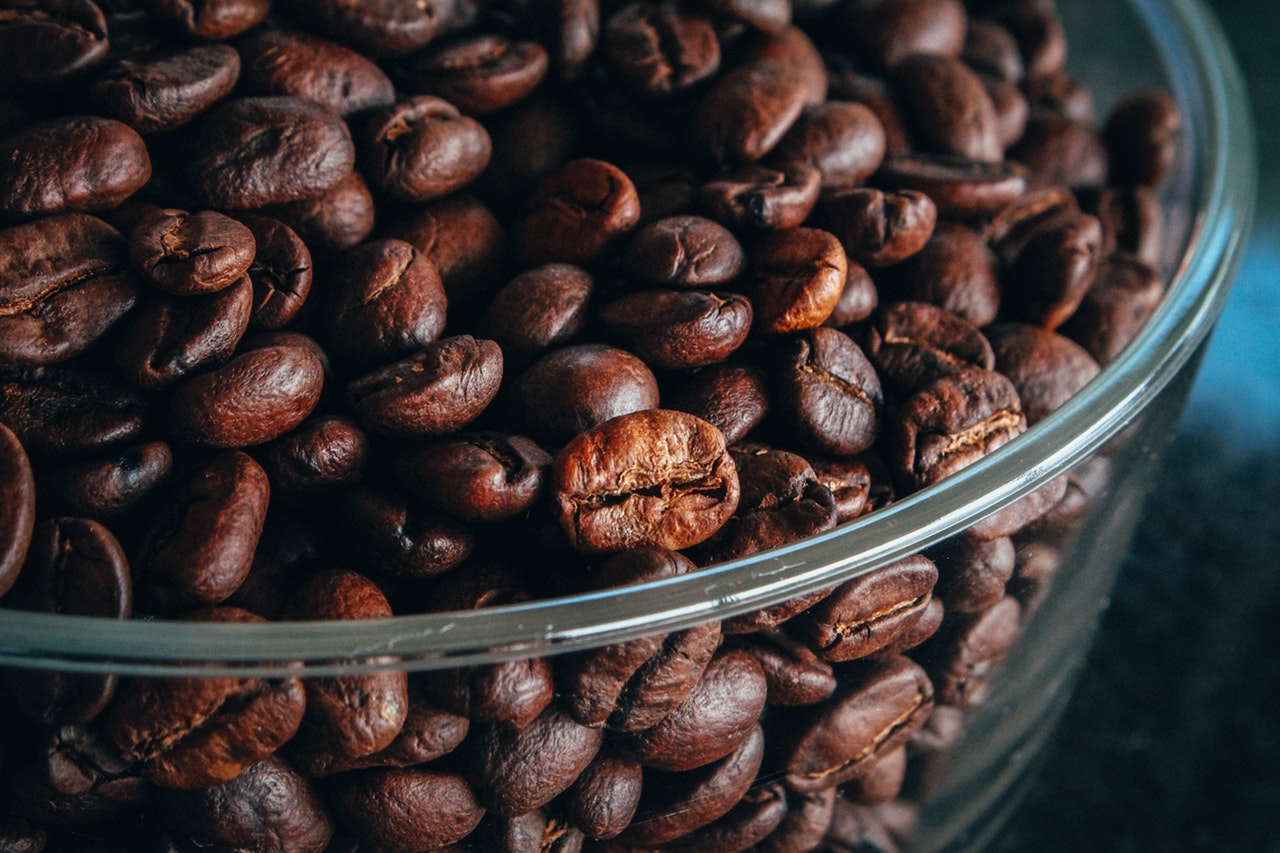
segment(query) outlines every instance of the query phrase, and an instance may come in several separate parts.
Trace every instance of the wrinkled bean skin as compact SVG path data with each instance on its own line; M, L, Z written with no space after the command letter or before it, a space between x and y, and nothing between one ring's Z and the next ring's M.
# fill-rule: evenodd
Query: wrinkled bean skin
M380 573L411 580L434 576L445 572L463 562L471 553L474 543L473 533L468 527L447 516L426 511L406 497L364 485L348 492L343 505L343 529L354 553L371 556Z
M513 237L517 256L527 267L552 262L569 263L589 268L625 241L638 222L640 214L639 198L634 185L622 170L604 161L593 159L578 159L564 164L541 182L531 197L524 214L517 223Z
M228 95L236 85L241 71L240 56L233 47L223 44L207 44L169 50L149 58L121 58L113 62L91 86L90 95L95 105L107 115L144 134L173 130L187 123Z
M604 306L599 313L599 320L608 335L656 367L667 369L696 368L723 361L745 342L753 321L752 303L742 295L696 290L642 290L622 297Z
M101 521L110 519L128 511L152 495L169 480L173 466L173 454L169 445L161 440L126 448L111 457L66 465L43 473L39 483L42 504L61 514L89 518Z
M359 771L339 777L332 786L332 807L338 820L364 843L377 848L426 853L461 840L474 830L485 813L472 788L463 777L457 774L421 768L391 768Z
M566 792L564 806L568 820L581 829L586 837L595 840L606 840L616 837L631 822L639 803L642 785L642 769L640 764L605 746Z
M935 379L967 367L991 370L995 367L995 358L990 341L976 326L955 315L924 302L901 302L881 306L868 336L867 353L883 376L904 388L914 391Z
M240 82L245 91L254 95L299 97L319 103L345 118L372 108L389 106L396 99L392 82L377 65L365 57L340 45L300 32L281 30L270 30L251 35L239 41L236 46L242 67Z
M824 453L846 455L861 452L872 444L878 431L883 403L883 392L873 367L857 344L840 332L823 327L810 330L788 341L784 366L775 377L775 394L780 407L795 429L798 437L805 445Z
M622 256L622 262L630 275L648 285L660 287L712 287L732 281L743 271L746 259L742 246L730 231L712 220L694 216L672 216L649 224L637 232Z
M88 0L62 0L40 4L43 14L24 15L34 4L20 0L12 0L3 7L5 18L0 29L0 92L22 92L33 86L37 90L56 89L91 69L105 58L108 46L107 22L100 8Z
M548 70L549 58L546 49L536 41L514 41L498 35L481 34L457 40L409 59L401 68L400 77L411 91L433 95L449 102L468 115L477 116L496 112L517 103L530 95L542 81Z
M626 4L608 18L602 33L602 47L605 63L618 78L620 85L642 98L663 99L687 90L715 73L720 67L720 45L711 19L669 3L650 4L637 2Z
M840 241L850 258L867 267L887 266L903 261L918 252L932 235L938 216L936 205L928 195L912 190L888 194L872 189L856 189L830 194L821 202L819 219Z
M303 505L339 494L344 487L362 482L368 474L369 441L366 434L350 419L339 416L325 416L309 420L267 448L262 463L272 483L273 497Z
M830 233L816 229L798 228L778 231L763 238L752 253L752 264L756 278L753 302L756 328L762 332L780 334L820 326L830 317L843 292L848 269L846 255L838 240Z
M575 548L587 553L608 553L642 545L655 545L676 550L700 543L720 528L736 508L739 496L737 473L721 433L709 424L688 414L665 410L650 410L620 416L579 434L556 455L550 480L560 523Z
M11 429L31 456L61 460L94 455L138 439L146 424L145 402L113 377L100 372L60 365L29 368L13 368L0 365L0 421Z
M488 165L492 151L492 143L485 128L444 99L429 96L418 96L387 108L376 111L367 119L364 132L360 139L361 159L365 173L376 186L403 201L426 201L444 196L472 182Z
M236 220L214 211L187 212L169 209L159 209L142 216L129 237L130 261L145 277L149 283L167 292L179 295L209 294L219 291L238 281L248 272L256 254L256 242L250 229Z
M743 166L723 172L716 178L701 186L697 193L698 203L710 216L726 225L757 231L796 227L805 220L818 200L821 188L821 173L817 168L806 164L790 162L776 168L755 164Z
M36 514L36 500L34 475L27 455L20 441L9 428L0 421L0 494L5 494L5 500L0 509L0 598L9 591L21 570L34 529Z
M399 474L406 487L424 500L429 506L467 521L481 523L510 520L525 512L539 495L552 458L534 442L522 436L482 433L410 451L399 460Z
M250 323L253 327L270 330L281 329L298 315L310 294L313 281L312 256L307 246L293 230L280 221L266 217L242 214L240 219L252 232L256 247L255 255L247 273L253 286L253 306Z

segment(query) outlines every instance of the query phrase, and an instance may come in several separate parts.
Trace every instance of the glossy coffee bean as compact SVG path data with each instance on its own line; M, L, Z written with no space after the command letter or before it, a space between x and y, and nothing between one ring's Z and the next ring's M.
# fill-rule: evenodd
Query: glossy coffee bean
M1053 329L1065 322L1077 308L1095 279L1101 253L1102 233L1099 221L1086 213L1056 217L1034 231L1003 276L1005 300L1004 305L1007 316Z
M954 155L981 162L997 162L1004 158L994 104L978 76L959 58L929 54L917 54L904 59L892 68L891 77L915 131L915 136L922 150Z
M885 154L885 135L883 126L874 112L863 104L851 101L824 101L806 108L772 153L771 158L781 162L796 161L808 163L818 169L821 175L821 185L824 190L847 188L861 184L878 168Z
M256 246L256 253L248 271L253 290L253 306L250 322L252 327L271 330L280 329L297 317L310 294L313 280L313 269L311 253L300 237L284 223L268 217L241 214L240 220L252 231Z
M911 54L932 54L951 56L958 54L963 46L967 21L964 6L955 0L856 0L841 10L840 23L841 34L850 39L849 48L853 54L875 68L892 68Z
M818 199L821 188L821 174L816 167L801 163L789 162L776 167L756 164L741 166L724 171L698 189L696 198L699 205L711 217L730 227L759 231L795 227L805 221Z
M866 464L857 457L831 457L811 456L810 460L818 480L832 493L836 506L838 523L842 524L855 518L874 508L871 498L873 485L871 472Z
M759 60L738 66L722 75L700 104L692 129L694 144L703 159L722 165L741 165L757 162L774 148L798 118L806 100L806 79L796 67L774 60Z
M971 228L954 222L940 221L923 247L911 257L877 274L877 283L882 287L887 301L912 301L929 303L960 317L981 328L996 319L1000 303L1000 292L996 258L983 236Z
M383 574L409 580L417 580L441 574L463 562L471 553L475 538L469 527L445 515L430 511L407 496L370 486L360 486L348 491L343 502L343 532L353 554L371 557L370 565Z
M96 107L108 116L122 122L143 135L173 130L187 123L231 93L240 76L241 64L239 54L230 45L214 43L171 48L150 56L122 57L109 64L90 87L90 96Z
M526 271L515 277L494 294L479 321L479 331L497 342L508 360L514 364L526 363L551 348L573 343L581 336L586 325L588 305L595 290L595 280L584 269L568 264L546 264Z
M763 372L751 367L727 363L708 367L689 377L664 399L668 408L689 413L712 424L724 434L727 443L731 445L741 440L764 420L769 410L769 395L767 378Z
M411 681L409 685L409 707L399 734L384 749L358 758L334 762L331 767L332 772L345 772L351 770L388 767L411 767L429 762L451 753L465 740L470 728L468 718L445 711L427 699L421 690Z
M13 585L22 567L34 528L36 513L35 482L29 459L20 441L9 428L0 421L0 492L7 496L0 510L0 597L4 596Z
M64 360L84 351L134 306L138 284L128 267L125 242L119 233L101 220L81 213L49 217L0 231L0 364L46 364Z
M1002 80L1015 83L1023 78L1025 70L1017 42L1009 31L995 20L983 17L974 17L969 21L960 58L978 73L991 75Z
M1111 187L1094 190L1081 190L1078 195L1081 208L1086 212L1098 217L1102 225L1104 254L1120 253L1130 254L1149 265L1158 267L1163 263L1164 214L1154 193L1147 187Z
M109 374L78 367L53 365L46 367L0 367L0 421L11 429L30 455L61 461L99 454L138 439L146 424L146 406L142 399Z
M844 249L831 233L817 229L797 228L777 231L763 238L753 250L751 257L755 281L752 293L756 329L764 333L779 334L820 326L830 317L844 290L848 267Z
M579 828L588 839L605 840L616 837L631 822L639 803L642 784L642 769L639 763L618 753L606 744L566 792L562 801L566 817L571 824Z
M1182 123L1179 107L1172 97L1163 92L1149 91L1129 95L1112 109L1103 132L1109 163L1109 183L1153 187L1159 185L1173 164L1176 152L1175 145Z
M930 197L917 191L886 193L872 189L854 189L830 194L823 199L818 212L819 222L838 238L850 258L867 267L887 266L905 260L923 248L934 230L938 214L937 208Z
M370 235L374 228L375 204L371 191L358 171L352 171L341 177L328 189L316 195L293 201L272 204L258 210L259 214L278 220L294 231L317 253L337 253L356 246Z
M662 287L711 288L734 280L744 269L746 259L742 246L730 231L714 221L701 217L685 215L664 218L649 224L637 232L622 256L622 264L630 277L647 285Z
M188 34L202 40L220 40L230 38L246 31L263 21L270 9L270 0L154 0L150 4L155 15L160 18L176 24Z
M935 637L924 656L928 661L938 703L964 708L981 703L986 696L987 680L993 668L1004 660L1020 633L1021 607L1013 597L1007 596L984 611L954 620L948 630Z
M603 306L597 315L606 335L638 355L652 366L665 369L697 368L723 361L745 342L753 321L752 304L746 297L737 294L692 290L642 290L621 297Z
M555 456L550 482L560 524L575 548L585 553L606 553L643 545L655 545L679 550L702 542L722 526L737 506L739 493L736 471L721 434L715 427L688 414L666 410L650 410L620 416L579 434Z
M1018 393L1029 426L1033 425L1064 403L1098 375L1100 368L1093 358L1080 346L1066 337L1038 327L1012 323L1001 323L987 329L986 335L990 340L994 351L996 369L1011 380Z
M103 723L108 737L125 761L138 762L149 779L160 787L184 789L200 788L227 782L271 755L298 731L306 701L301 679L289 677L276 680L257 678L202 678L198 677L140 678L123 680ZM262 621L248 613L231 608L207 608L181 617L188 622L249 623Z
M58 827L91 825L116 819L147 801L151 787L142 776L138 768L122 758L95 726L62 726L24 734L29 739L26 748L14 755L15 760L7 767L3 783L7 802L20 814L28 815L39 823Z
M242 90L249 94L263 96L292 96L316 102L345 117L373 108L390 106L395 100L395 90L389 78L374 62L358 53L335 43L301 32L286 30L263 30L248 36L236 43L242 67L240 82Z
M846 334L821 326L787 340L774 377L774 392L780 413L795 431L797 439L806 446L824 453L843 455L857 453L870 447L878 433L883 404L883 395L879 379L862 350Z
M273 498L304 505L340 494L344 488L363 481L368 474L369 439L362 429L349 418L338 416L323 416L306 421L295 430L270 445L262 457L262 463L272 482Z
M368 117L360 141L361 167L371 183L400 200L418 202L442 197L469 184L485 170L492 154L492 144L485 128L446 100L424 94L372 112Z
M896 190L912 190L926 194L932 200L939 216L961 219L993 215L1025 193L1029 183L1029 172L1025 166L1008 160L998 163L986 163L938 155L910 154L887 157L877 177L877 182Z
M107 22L100 8L89 0L59 0L39 6L20 0L9 0L3 7L5 14L0 29L0 91L18 93L33 87L37 90L56 88L82 75L105 58L108 46Z
M949 613L977 613L994 605L1003 597L1006 585L1013 576L1016 560L1015 546L1009 538L1003 537L985 541L979 541L970 536L959 536L929 551L938 568L939 578L937 594L945 603Z
M836 688L837 681L830 664L821 659L808 648L781 631L762 631L740 640L732 647L740 648L755 659L763 671L767 687L767 706L800 706L813 704L828 698Z
M1031 168L1035 186L1051 186L1086 187L1103 183L1107 178L1108 154L1099 134L1091 123L1066 117L1050 112L1036 112L1029 115L1023 132L1018 141L1010 147L1007 153L1009 159L1024 164Z
M341 824L365 845L386 849L426 853L461 840L474 830L485 813L469 783L459 774L424 767L362 770L335 779L331 793L332 808Z
M414 449L400 456L397 465L398 475L406 487L433 508L470 522L487 523L509 520L527 511L538 497L552 458L534 442L522 436L491 433L479 433Z
M924 302L897 302L880 306L868 335L867 354L884 377L903 389L913 391L940 377L968 367L992 370L996 366L991 344L975 325L951 313Z
M626 174L612 164L596 159L579 159L565 163L544 179L530 198L523 215L517 223L513 237L516 257L527 267L556 261L591 267L623 244L638 222L640 211L639 199L634 185Z
M214 211L187 212L169 209L158 209L142 216L129 237L130 261L149 283L167 292L179 295L209 294L223 289L240 280L248 270L255 256L256 242L250 229L236 220Z
M537 41L516 41L500 35L476 34L459 38L411 57L401 67L399 77L408 91L436 96L453 104L464 113L474 116L485 115L512 106L530 95L542 81L548 71L549 59L546 49Z
M70 464L43 472L39 482L42 505L59 514L90 518L101 521L113 518L129 510L155 493L169 479L173 464L173 455L169 445L160 440L126 448L108 457Z
M1057 331L1083 346L1099 365L1105 367L1130 343L1157 308L1164 294L1165 284L1159 274L1145 261L1117 252L1103 260L1099 265L1094 282L1071 317Z
M721 61L720 44L711 18L671 3L654 4L635 2L621 7L608 18L602 32L602 50L605 63L622 88L641 98L662 99L684 92L717 72Z
M435 37L446 18L437 4L411 0L362 0L320 0L314 3L291 0L283 5L316 31L350 45L363 52L375 55L396 55L408 53L423 47Z

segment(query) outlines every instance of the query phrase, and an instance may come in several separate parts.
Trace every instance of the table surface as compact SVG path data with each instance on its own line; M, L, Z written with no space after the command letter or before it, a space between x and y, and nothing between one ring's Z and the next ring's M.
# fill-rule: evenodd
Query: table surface
M1076 692L1045 756L1045 766L996 849L1000 851L1280 851L1280 532L1280 162L1280 50L1280 7L1271 0L1213 0L1212 5L1234 46L1249 83L1258 137L1261 174L1257 217L1242 270L1223 315Z

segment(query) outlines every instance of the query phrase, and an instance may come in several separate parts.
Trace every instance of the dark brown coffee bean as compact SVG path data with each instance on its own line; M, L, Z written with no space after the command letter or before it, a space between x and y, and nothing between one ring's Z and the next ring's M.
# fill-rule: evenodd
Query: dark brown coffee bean
M879 759L905 744L912 734L924 724L934 705L934 689L924 670L906 657L868 661L850 675L829 702L806 710L798 735L787 752L786 781L791 788L802 793L833 787L857 776Z
M285 30L264 30L239 40L236 46L242 63L241 87L248 94L267 96L291 96L316 102L345 117L373 108L390 106L395 101L395 90L389 78L374 62L362 55L335 43L300 32Z
M522 853L535 851L549 853L581 853L585 839L581 830L565 823L559 818L549 816L542 810L537 810L515 817L503 817L493 813L488 814L477 830L468 840L470 846L483 845L484 849L509 853Z
M188 212L172 209L158 209L142 216L129 237L130 261L149 283L167 292L180 295L210 294L223 289L240 280L249 269L256 252L255 238L249 228L237 221L214 211Z
M1090 122L1079 121L1048 112L1037 112L1030 115L1020 139L1006 152L1009 159L1030 167L1033 184L1042 187L1050 186L1085 187L1101 184L1106 180L1108 167L1106 150L1098 132Z
M585 120L572 101L563 94L545 86L510 109L487 117L485 123L491 135L493 150L489 168L477 183L477 191L486 204L505 217L522 211L532 191L553 172L577 154Z
M202 203L219 209L246 210L319 196L334 187L353 170L356 152L346 125L337 114L319 104L292 97L261 97L232 100L212 108L188 127L187 156L181 164L185 179Z
M1165 92L1145 91L1130 95L1114 107L1108 117L1104 137L1109 159L1109 182L1113 184L1154 187L1159 185L1172 165L1176 154L1175 141L1183 123L1177 102Z
M98 454L137 439L145 426L145 402L113 377L83 368L55 365L47 367L21 368L0 366L0 421L11 429L30 455L50 458L55 461Z
M425 201L447 195L470 183L484 171L490 161L492 146L487 131L477 121L460 113L457 107L440 98L425 95L411 98L392 106L374 111L368 118L360 140L361 163L366 177L376 186L404 202Z
M835 100L858 102L868 107L877 117L884 131L885 139L885 155L890 156L900 156L910 153L914 146L906 119L888 82L882 77L867 73L847 55L827 51L822 56L827 71L830 97Z
M34 528L36 513L35 481L29 459L20 441L4 423L0 421L0 494L7 496L0 508L0 597L4 596L14 584L22 567Z
M294 231L317 252L337 253L353 247L368 237L373 230L375 213L372 194L358 171L351 171L341 178L329 189L313 197L271 205L258 211L262 215L277 219Z
M994 18L1014 36L1022 55L1027 77L1032 78L1061 72L1066 58L1066 39L1061 19L1054 4L1035 2L1021 2L1017 0L1004 0L985 5L983 14Z
M453 519L428 511L406 497L372 487L358 487L349 491L344 501L342 516L344 534L354 554L367 555L379 572L393 577L415 580L438 575L462 563L472 552L474 541L471 529Z
M871 509L872 476L866 464L856 457L842 457L834 458L811 456L810 460L818 480L832 493L837 508L837 523L842 524L860 516Z
M847 581L828 597L788 624L788 630L828 661L845 661L865 657L887 646L909 629L928 607L932 590L938 578L938 570L930 560L920 555L913 555Z
M796 228L776 231L761 239L753 250L751 259L754 276L753 302L756 329L765 333L780 334L820 326L827 320L843 293L847 271L847 262L844 250L837 239L829 232L808 228Z
M939 704L968 707L981 703L985 698L988 678L993 668L1004 660L1020 633L1021 608L1014 598L1007 596L987 610L953 620L947 632L936 637L924 657L931 661L930 670Z
M26 734L27 745L7 768L3 784L7 803L19 813L46 824L63 827L93 825L119 818L143 806L149 798L150 788L137 767L122 759L95 727L63 726Z
M1014 385L1001 374L973 368L966 368L954 374L938 379L921 389L904 403L893 426L896 443L895 467L905 483L916 489L923 488L980 459L1025 431L1026 423Z
M609 17L602 34L602 50L605 63L622 88L642 98L661 99L683 92L716 73L720 66L720 46L711 19L673 4L634 2L620 8Z
M124 679L105 717L105 732L126 761L140 762L146 776L160 787L186 789L206 787L228 781L271 755L296 732L303 716L306 701L301 679L293 678L171 677ZM182 621L250 623L263 621L257 616L231 608L209 608L181 616Z
M551 348L572 343L581 336L586 323L587 306L595 287L594 279L583 269L567 264L547 264L527 271L515 277L493 296L479 321L479 330L500 345L507 360L513 364L526 363Z
M772 782L750 789L732 810L711 824L670 843L666 849L683 853L739 853L754 849L754 845L770 834L780 825L787 811L785 788L780 782Z
M268 447L262 462L271 480L273 497L297 504L310 504L324 497L337 495L343 488L363 481L367 475L369 450L369 442L365 433L350 419L340 416L326 416L307 421Z
M624 242L638 222L640 211L639 198L629 177L615 166L600 160L578 159L564 164L542 181L530 199L523 216L516 224L514 236L516 257L527 267L553 262L564 262L587 267L605 258Z
M742 246L729 230L714 221L699 216L683 215L665 218L647 225L636 234L622 256L623 267L629 276L645 284L663 287L712 287L732 281L742 272L745 265L745 256Z
M5 0L0 27L0 91L21 94L33 89L43 90L59 86L83 74L105 58L108 46L107 22L100 8L89 0L55 0L37 5L27 0Z
M875 283L865 268L861 264L851 261L846 258L846 273L845 282L835 306L823 325L839 329L847 327L866 319L873 313L879 302L879 294Z
M445 327L447 298L437 270L429 259L410 244L400 240L390 239L365 243L345 253L333 268L329 282L330 304L328 309L330 349L343 366L354 371L364 371L402 359L434 342Z
M1027 98L1016 84L996 79L987 75L979 74L979 78L989 97L995 110L997 138L1002 149L1006 149L1012 146L1024 135L1030 114Z
M993 76L1004 81L1016 83L1023 79L1025 69L1018 44L1009 31L996 21L988 18L974 17L969 20L965 35L965 41L959 57L976 72Z
M887 193L872 189L853 189L832 193L823 198L817 212L818 221L839 239L850 259L869 267L883 267L900 262L919 251L927 242L935 227L938 211L930 197L915 190Z
M428 853L463 839L477 827L486 811L463 776L441 770L422 768L390 768L358 771L338 777L331 787L330 802L338 820L361 841L361 846L407 853Z
M848 39L848 46L853 55L877 69L891 68L912 54L957 55L963 48L967 19L964 7L956 0L856 0L842 7L839 22L841 35Z
M134 566L140 599L149 606L171 612L183 606L221 602L236 590L250 569L266 515L270 486L265 472L249 455L236 451L216 455L209 463L187 474L155 520Z
M39 484L42 504L58 514L104 520L120 515L151 495L169 479L173 463L173 456L169 446L160 440L127 448L109 457L62 466L42 473Z
M331 774L347 763L374 754L389 746L399 733L407 715L409 703L407 673L402 670L383 670L378 672L307 679L304 683L306 694L306 712L297 734L291 742L291 754L301 770L311 777ZM295 593L284 615L289 620L389 619L394 614L385 597L375 584L355 572L336 570L311 576Z
M884 288L886 301L904 300L929 303L964 319L978 327L985 326L996 318L1000 302L1000 293L996 259L983 236L971 228L956 222L940 221L922 249L905 260L877 274L877 283Z
M1154 192L1148 187L1104 187L1081 190L1078 194L1080 206L1084 211L1098 217L1102 225L1104 254L1109 255L1116 253L1130 254L1149 265L1159 268L1165 260L1163 251L1164 213Z
M744 343L750 331L753 318L751 302L740 294L721 294L697 290L643 290L621 297L602 307L598 318L606 333L655 367L669 369L696 368L723 361Z
M640 764L605 745L565 794L562 804L567 820L582 831L586 837L595 840L607 840L615 837L629 825L639 803L641 793L642 771Z
M1000 143L996 112L990 97L978 76L958 57L917 54L904 59L892 68L891 77L915 131L914 137L922 150L959 156L979 162L999 162L1003 157L1003 147Z
M1028 425L1032 426L1061 405L1098 375L1100 368L1096 361L1081 347L1066 337L1038 327L1013 323L1003 323L987 328L986 333L994 350L996 369L1011 380L1018 393Z
M790 25L778 32L771 34L760 32L751 34L742 46L741 61L750 62L765 60L781 61L799 69L806 82L806 106L817 106L826 101L828 93L828 76L824 61L816 46L806 32L798 26Z
M855 454L870 447L877 437L883 404L883 394L878 376L863 352L849 337L833 329L819 327L795 336L787 342L774 379L776 410L790 424L798 441L815 450L834 455Z
M401 437L431 438L454 432L479 417L496 395L502 379L503 360L501 351L494 342L461 335L436 341L415 355L361 377L348 385L347 393L365 427L376 433Z
M238 282L215 293L201 296L174 296L153 291L145 294L141 306L126 320L114 354L114 361L121 375L135 386L147 390L159 390L171 387L188 376L222 364L231 357L249 325L253 304L252 284L248 277L242 277Z
M749 790L763 760L765 736L757 723L748 733L736 750L721 760L696 771L680 773L646 771L641 801L631 825L617 838L620 843L635 846L650 847L674 840L706 825L727 813Z
M530 95L545 77L550 62L546 49L536 41L515 41L496 34L477 34L456 39L410 58L400 68L400 78L405 89L411 92L432 95L446 100L468 115L484 115L509 107Z
M186 380L174 393L170 402L169 422L175 434L188 441L210 447L233 448L262 444L291 431L309 415L319 401L324 379L323 365L311 351L297 346L270 346L246 351L215 371Z
M122 57L110 64L90 87L90 98L102 112L144 134L173 130L185 124L230 94L240 76L241 65L239 54L230 46L222 43L166 49L155 55L136 57Z
M922 192L932 200L940 217L964 219L994 214L1024 194L1028 186L1029 173L1024 165L1006 160L1000 163L984 163L934 155L911 155L887 157L876 179L885 187Z
M595 758L603 742L604 730L582 726L558 706L552 705L536 719L518 731L502 726L490 726L475 734L470 742L471 754L465 772L483 804L499 815L513 817L543 806L567 789Z
M471 522L484 523L509 520L525 512L539 495L552 458L534 442L522 436L493 433L480 433L411 450L397 458L397 473L406 487L433 508Z
M769 402L766 376L760 371L751 367L729 364L709 366L690 377L666 399L666 407L694 415L712 424L724 434L727 443L732 444L741 440L753 429L763 421L768 412Z
M252 231L256 245L256 253L248 272L253 288L253 306L250 323L253 327L270 330L281 329L299 314L311 291L313 272L311 253L299 236L285 224L269 217L242 215L239 219Z
M770 158L782 162L805 162L818 169L821 176L821 185L824 190L849 188L860 184L879 167L885 152L885 136L883 126L873 111L862 104L850 101L829 101L806 108L774 150Z
M334 832L333 821L318 791L294 767L277 757L273 757L248 769L233 780L205 789L190 791L162 791L159 796L166 823L178 836L194 847L220 849L258 848L269 842L267 849L276 853L324 853Z
M0 219L23 219L68 212L101 212L115 207L141 188L151 177L152 166L145 143L135 130L113 119L90 116L68 116L34 125L0 140L5 156L0 162Z
M1006 585L1014 573L1016 558L1013 542L1007 536L982 542L969 536L958 536L931 550L930 554L938 567L939 579L936 593L944 602L950 613L976 613L991 607L1003 597Z
M1075 311L1094 281L1101 256L1102 232L1099 220L1086 214L1077 213L1056 217L1035 228L1005 272L1002 280L1004 300L1002 309L1009 318L1037 324L1051 330L1065 322Z
M1021 86L1031 109L1054 113L1062 117L1086 123L1094 123L1094 112L1092 94L1080 80L1069 74L1060 72L1055 74L1043 75L1024 79Z
M817 201L821 187L821 173L814 167L800 163L787 163L775 168L759 165L742 166L724 172L699 188L697 198L700 205L713 218L729 226L751 230L769 230L799 226L809 215Z
M560 446L580 433L621 415L658 408L659 392L656 378L644 362L624 350L597 344L583 344L554 350L538 360L519 377L514 386L512 395L520 423L548 447Z
M867 354L883 376L907 391L914 391L938 378L965 368L994 369L995 359L991 344L975 325L951 313L924 302L899 302L881 306L867 337Z
M103 221L80 213L49 217L0 231L0 363L45 364L67 359L86 349L134 306L138 284L128 269L125 243L120 234Z
M761 666L767 684L767 705L772 706L799 706L817 703L831 695L838 683L830 664L820 659L807 647L780 631L760 631L730 646L741 649L754 658Z
M204 40L224 40L240 34L262 22L270 10L270 0L149 0L148 5L157 17L175 23L189 35Z
M427 763L450 753L464 741L469 731L470 721L465 717L450 713L430 702L411 680L409 687L409 702L408 711L399 733L386 748L360 758L337 762L330 767L333 772L384 767L411 767Z
M132 583L127 558L113 534L97 522L72 517L47 520L35 528L22 574L5 599L6 606L19 610L127 620L132 614ZM105 708L115 692L115 675L77 674L46 670L6 670L5 680L15 700L34 718L47 725L75 725L89 722Z
M1094 282L1071 317L1057 331L1084 347L1099 365L1104 367L1114 360L1142 328L1158 306L1164 294L1165 283L1156 270L1141 260L1122 253L1115 253L1100 262Z
M538 28L545 33L543 40L558 78L565 82L574 81L583 75L591 58L596 51L601 17L599 0L548 0L535 6L533 11Z
M835 801L837 797L835 789L829 789L807 794L802 794L786 789L787 812L778 826L771 834L753 848L754 853L804 853L818 848L831 822Z
M360 51L376 55L394 55L408 53L423 47L436 36L445 20L441 4L419 0L321 0L313 3L302 0L290 0L284 6L310 27L330 37L351 45Z
M688 414L666 410L651 410L622 415L579 434L556 457L550 479L561 525L574 547L585 553L608 553L645 544L680 550L704 541L723 525L737 506L739 495L737 474L721 433L711 425Z
M804 106L807 94L806 79L798 68L774 60L761 60L738 66L721 76L700 104L692 128L693 143L701 157L717 164L739 165L757 162L772 150L795 122Z
M901 792L907 769L907 747L900 747L877 758L871 766L841 786L840 793L847 801L866 806L879 806L894 800Z

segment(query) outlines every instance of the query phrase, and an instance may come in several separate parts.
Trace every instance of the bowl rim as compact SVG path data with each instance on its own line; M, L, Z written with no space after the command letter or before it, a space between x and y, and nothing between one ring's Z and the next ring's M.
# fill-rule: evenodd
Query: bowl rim
M1137 337L1092 383L1016 440L948 478L858 520L789 545L664 581L472 611L407 615L378 620L215 624L142 619L124 620L0 610L0 664L67 671L157 675L322 675L387 668L424 669L486 663L625 641L744 613L846 580L938 542L1038 488L1090 454L1130 423L1186 365L1207 337L1225 301L1249 231L1256 189L1254 140L1241 76L1220 27L1200 0L1129 0L1161 53L1184 118L1184 134L1193 156L1189 204L1194 216L1162 304Z

